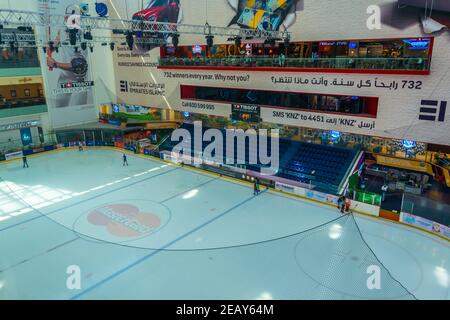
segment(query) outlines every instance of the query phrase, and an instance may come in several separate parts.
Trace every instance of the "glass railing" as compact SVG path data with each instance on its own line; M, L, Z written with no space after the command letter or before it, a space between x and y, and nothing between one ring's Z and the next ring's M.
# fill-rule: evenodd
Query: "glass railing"
M402 202L401 211L415 215L450 227L450 205L441 200L442 201L437 201L426 197L405 193Z
M365 70L429 70L429 60L421 58L352 58L348 57L344 58L292 58L270 57L230 57L217 59L213 58L184 58L167 57L159 59L159 66L199 66L222 67L255 67L298 68L348 69Z
M37 68L41 66L37 57L34 59L14 60L5 60L0 58L0 67L1 69L10 68Z
M2 110L15 109L15 108L28 107L37 106L46 104L46 99L43 97L31 97L27 99L6 100L0 99L0 111Z

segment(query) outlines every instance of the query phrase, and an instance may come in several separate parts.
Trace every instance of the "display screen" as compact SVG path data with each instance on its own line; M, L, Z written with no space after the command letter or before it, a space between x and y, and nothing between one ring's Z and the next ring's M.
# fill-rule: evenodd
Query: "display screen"
M231 117L232 121L241 121L253 123L256 123L260 122L260 107L258 106L250 105L232 104L232 113Z
M32 143L32 139L31 130L30 128L23 128L19 130L21 131L20 132L22 143L25 147L25 145L29 145Z

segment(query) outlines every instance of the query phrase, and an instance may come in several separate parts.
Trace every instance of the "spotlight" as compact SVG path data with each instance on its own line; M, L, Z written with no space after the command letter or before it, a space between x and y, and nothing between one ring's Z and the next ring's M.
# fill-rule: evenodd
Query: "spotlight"
M179 34L172 34L172 43L174 47L178 47L179 41Z
M50 51L50 52L54 52L55 50L54 42L53 41L49 41L48 43L48 47ZM44 49L46 52L45 48L44 46Z
M75 46L77 42L77 37L78 29L69 29L69 39L70 45Z
M58 53L59 53L59 48L57 45L55 48L55 52Z
M271 47L275 47L275 45L276 43L274 38L267 38L264 43L265 44L267 44L271 46Z
M78 47L74 47L74 52L77 53L78 53Z
M109 44L110 46L111 51L114 51L115 47L115 43L113 42L112 42Z
M93 45L90 45L89 48L91 53L93 53L94 49Z
M290 45L290 41L289 37L285 37L287 38L284 38L284 45L286 49L288 49Z
M129 31L128 33L127 31L126 38L126 42L130 50L133 50L134 44L134 39L133 32Z
M87 40L93 40L93 38L92 34L90 30L89 30L85 32L84 35L84 39Z
M235 45L238 49L239 48L241 47L242 41L242 37L238 36L234 39Z
M206 38L207 47L210 48L213 46L213 42L214 36L210 34L208 36L207 34L205 38Z
M82 42L81 45L80 44L82 50L85 51L87 48L87 43L86 42Z
M107 44L109 43L103 43L100 45L105 46L109 45Z
M43 47L43 51L45 55L47 52L47 48L45 47Z

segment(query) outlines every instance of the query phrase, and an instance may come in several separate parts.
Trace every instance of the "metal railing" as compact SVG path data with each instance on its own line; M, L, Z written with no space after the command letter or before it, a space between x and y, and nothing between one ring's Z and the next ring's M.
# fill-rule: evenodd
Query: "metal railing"
M243 29L235 27L225 27L198 25L172 23L140 20L127 20L121 19L86 16L81 16L79 25L82 29L101 30L117 30L141 32L160 34L170 34L174 33L183 34L210 34L220 36L234 36L258 38L283 38L290 37L290 33L286 31L267 30L255 29ZM0 9L0 24L7 26L30 26L28 27L41 26L46 27L50 26L65 29L67 24L67 15L61 14L52 14L30 11L4 9Z
M252 67L303 68L328 68L335 69L386 70L429 70L429 63L428 59L418 58L353 58L349 57L341 58L292 58L270 57L236 57L214 58L187 58L165 57L159 59L159 66L203 66L222 67L226 66L233 67L233 66Z

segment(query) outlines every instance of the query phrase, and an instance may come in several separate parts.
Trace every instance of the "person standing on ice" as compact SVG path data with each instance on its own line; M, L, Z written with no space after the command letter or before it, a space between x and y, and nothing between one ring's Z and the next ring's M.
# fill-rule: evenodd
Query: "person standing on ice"
M254 194L255 196L259 194L260 190L259 188L258 181L256 178L254 181Z
M124 152L123 157L123 166L126 166L124 165L128 166L128 163L126 154Z
M351 213L350 208L351 210L351 201L348 197L345 201L345 213Z
M337 202L337 206L340 211L341 211L341 213L343 212L342 207L342 205L344 201L344 197L343 195L339 197Z
M27 158L24 154L22 159L23 161L23 168L29 168L28 161L27 163Z

